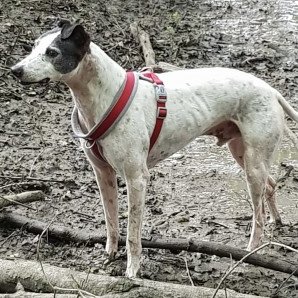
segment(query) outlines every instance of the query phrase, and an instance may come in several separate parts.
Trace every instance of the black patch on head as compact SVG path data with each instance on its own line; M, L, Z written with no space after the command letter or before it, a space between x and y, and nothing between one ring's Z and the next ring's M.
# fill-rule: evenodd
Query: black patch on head
M87 52L89 52L90 37L85 31L82 25L78 24L72 24L68 21L63 20L59 22L58 26L62 26L61 34L56 37L53 41L49 48L52 47L58 48L60 50L61 54L54 58L52 62L56 70L63 74L69 73L76 68Z

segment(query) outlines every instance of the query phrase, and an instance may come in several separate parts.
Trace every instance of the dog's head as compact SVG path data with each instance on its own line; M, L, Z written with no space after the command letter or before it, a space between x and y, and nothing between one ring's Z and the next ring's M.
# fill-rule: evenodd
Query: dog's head
M37 39L31 53L24 59L11 68L13 74L23 82L26 83L33 83L48 80L61 80L64 75L70 73L76 69L85 55L89 51L90 39L81 24L72 24L68 21L63 20L59 22L58 26L50 31L46 32Z

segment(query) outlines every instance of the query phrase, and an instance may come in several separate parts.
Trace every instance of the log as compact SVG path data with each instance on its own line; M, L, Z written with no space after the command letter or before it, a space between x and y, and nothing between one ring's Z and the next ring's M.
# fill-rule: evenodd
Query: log
M142 238L142 247L147 248L168 249L174 251L183 251L196 252L230 258L231 257L235 260L241 260L248 252L244 250L230 246L212 242L195 240L193 239L158 239L146 240ZM106 244L106 237L97 233L91 233L87 230L76 230L55 224L53 224L49 227L47 235L49 240L57 240L68 243L71 242L87 245L94 245L95 243ZM253 254L243 261L244 262L269 269L286 273L291 274L295 271L294 276L298 276L298 271L296 270L298 265L297 261L291 260L291 263L266 255ZM12 212L0 214L0 226L12 227L25 229L29 232L36 234L41 234L43 230L47 227L46 223L36 220L29 219L21 215ZM119 239L119 246L126 246L126 238L122 235Z
M28 191L21 193L12 195L0 196L0 209L12 205L16 205L19 203L24 204L36 201L40 201L45 199L45 196L43 192L38 190L36 191Z
M105 275L99 275L76 271L66 268L62 268L46 264L43 264L44 274L40 263L34 261L14 260L6 260L0 259L0 266L1 270L0 281L0 292L4 293L6 292L10 293L14 292L20 282L25 291L50 293L54 291L52 286L56 287L56 292L59 293L69 294L76 293L76 289L80 289L101 297L108 298L132 298L143 297L168 298L172 297L181 298L211 298L214 290L206 287L197 287L154 281L138 279L131 279L120 277L113 277ZM227 289L228 298L255 298L257 296L238 293L234 291ZM220 290L216 297L221 298L226 297L225 290ZM62 291L61 288L68 289Z
M139 42L142 47L143 54L145 62L146 67L150 67L154 73L159 73L171 71L179 70L183 69L179 67L165 62L160 62L156 65L155 57L155 53L152 47L149 34L141 28L137 22L135 22L130 25L130 29L132 34L137 41L139 41Z
M165 72L181 70L184 69L175 65L173 65L169 63L163 62L159 62L156 67L156 71L155 68L155 66L153 66L153 70L156 72ZM162 71L158 71L158 67L160 70Z
M143 52L146 66L152 66L156 64L155 61L155 54L152 47L149 34L142 29L138 24L139 23L135 22L130 25L130 29L135 39L139 41L139 42L142 47Z
M78 295L76 294L57 294L54 296L53 297L53 293L36 293L21 291L19 291L13 294L0 294L0 298L40 298L78 298Z

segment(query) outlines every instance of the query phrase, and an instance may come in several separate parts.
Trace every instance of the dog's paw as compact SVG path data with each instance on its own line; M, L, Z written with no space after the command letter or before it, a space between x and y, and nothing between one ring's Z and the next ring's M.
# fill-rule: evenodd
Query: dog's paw
M112 243L108 241L106 245L105 251L109 258L111 260L115 259L116 253L117 255L118 247L118 242L112 244Z
M140 276L140 269L127 269L125 275L128 278L132 279L136 278Z
M140 263L139 258L135 256L136 257L132 257L130 261L128 260L126 272L126 277L130 278L134 278L139 277L140 273Z

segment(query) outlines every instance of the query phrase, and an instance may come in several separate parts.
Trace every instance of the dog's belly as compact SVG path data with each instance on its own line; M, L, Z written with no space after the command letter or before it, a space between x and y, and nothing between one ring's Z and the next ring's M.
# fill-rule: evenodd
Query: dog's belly
M168 100L167 102L168 114L156 145L150 153L148 159L148 166L152 167L158 162L166 158L182 148L197 137L201 135L212 135L218 138L218 145L222 145L232 139L241 136L240 131L238 126L247 112L248 115L254 107L260 100L259 95L265 93L264 97L269 98L272 88L264 82L249 74L240 71L228 69L214 68L212 69L203 69L175 72L167 74L163 74L160 78L164 81L168 94Z
M233 121L227 120L213 126L204 133L201 135L206 135L215 136L218 140L216 145L221 146L230 141L234 139L239 138L241 137L241 133L238 126ZM176 149L176 146L171 146L166 152L166 149L162 150L155 150L154 154L150 154L148 160L148 164L149 168L153 167L155 164L164 159L168 157L180 149ZM181 149L191 141L190 139L190 141L186 140L186 142L180 145Z

